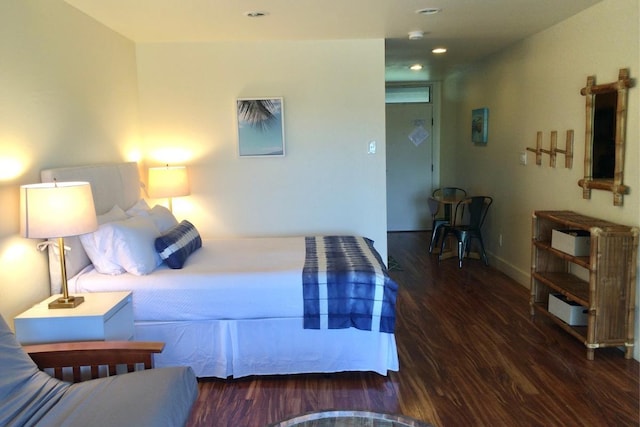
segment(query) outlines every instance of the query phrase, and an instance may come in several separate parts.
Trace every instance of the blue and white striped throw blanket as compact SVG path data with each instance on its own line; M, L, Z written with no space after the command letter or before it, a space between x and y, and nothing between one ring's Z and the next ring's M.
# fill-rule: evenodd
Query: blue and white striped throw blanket
M306 238L306 258L303 270L304 320L304 329L336 329L353 327L357 329L393 333L395 324L395 307L398 285L390 278L378 252L374 249L372 240L366 238L353 236L316 236Z

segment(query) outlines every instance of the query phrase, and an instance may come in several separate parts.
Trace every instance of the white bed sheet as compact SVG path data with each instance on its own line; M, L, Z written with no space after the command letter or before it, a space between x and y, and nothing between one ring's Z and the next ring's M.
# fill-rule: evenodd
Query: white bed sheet
M155 366L191 366L198 377L238 378L253 375L274 375L312 373L330 373L350 371L375 372L382 375L388 375L388 371L398 371L399 365L396 343L394 334L365 331L353 328L324 330L302 329L300 319L249 319L243 320L180 321L170 322L135 322L135 340L166 342L163 352L154 356Z
M292 237L203 240L203 246L189 257L183 269L173 270L163 265L148 275L138 276L126 273L112 276L98 273L90 266L69 281L70 292L100 292L129 290L133 292L134 318L138 321L160 321L281 318L303 318L302 269L304 264L305 244L304 237Z
M90 266L69 280L70 293L132 290L136 340L159 341L166 343L164 351L154 356L156 366L191 366L198 377L236 378L251 375L314 373L327 373L347 371L372 371L383 375L400 368L394 334L365 331L353 328L323 330L303 329L302 269L304 265L305 238L289 237L203 240L203 246L189 257L183 269L174 271L163 265L147 276L136 276L127 273L115 276L100 274Z

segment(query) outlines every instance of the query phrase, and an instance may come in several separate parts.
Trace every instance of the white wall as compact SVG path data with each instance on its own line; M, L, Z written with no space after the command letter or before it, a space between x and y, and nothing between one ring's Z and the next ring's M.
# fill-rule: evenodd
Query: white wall
M528 287L530 268L531 212L537 209L566 209L632 226L640 226L640 152L638 143L640 134L639 87L629 90L626 155L624 169L624 182L631 187L630 194L624 196L624 206L615 208L611 192L593 190L591 200L582 199L582 190L577 184L583 173L585 114L585 97L580 95L580 89L586 85L587 76L596 75L596 83L616 82L619 68L630 68L631 76L637 81L640 76L639 0L605 0L583 12L492 57L468 71L447 80L443 87L444 122L441 169L444 182L452 181L469 189L475 194L486 193L495 198L488 220L486 237L493 264ZM563 155L558 155L556 168L549 167L549 156L543 155L542 166L535 166L535 153L527 152L528 164L522 167L518 162L519 152L535 146L537 130L543 132L543 148L549 148L551 130L558 130L558 148L564 148L565 133L569 128L575 132L573 169L565 169ZM479 107L489 107L489 141L486 147L474 146L470 141L470 122L471 110ZM497 242L501 233L503 237L503 247ZM636 344L640 332L636 322ZM635 358L639 355L637 344Z
M0 1L0 289L0 312L11 325L14 316L50 294L46 256L35 249L37 241L19 237L19 185L40 182L39 172L42 168L130 159L138 141L137 86L134 45L63 2L31 0Z
M137 48L141 112L145 146L143 156L150 163L184 163L191 168L192 196L173 200L176 216L189 218L206 237L285 235L317 233L356 233L372 238L386 261L384 47L384 40L354 41L246 42L139 44ZM237 98L284 96L286 156L270 158L239 158L237 152L235 104ZM370 140L377 140L377 155L366 154Z

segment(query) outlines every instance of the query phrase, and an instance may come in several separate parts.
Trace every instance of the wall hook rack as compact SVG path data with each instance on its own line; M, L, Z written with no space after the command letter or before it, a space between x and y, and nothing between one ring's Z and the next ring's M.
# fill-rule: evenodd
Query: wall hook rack
M566 133L565 149L557 149L557 131L551 131L550 142L550 147L548 150L542 148L542 141L543 135L541 131L537 131L536 142L536 148L527 147L526 150L536 153L536 165L542 165L542 154L548 154L550 157L550 167L556 167L556 157L557 153L564 154L565 158L565 167L571 169L573 161L573 148L574 130L567 130Z

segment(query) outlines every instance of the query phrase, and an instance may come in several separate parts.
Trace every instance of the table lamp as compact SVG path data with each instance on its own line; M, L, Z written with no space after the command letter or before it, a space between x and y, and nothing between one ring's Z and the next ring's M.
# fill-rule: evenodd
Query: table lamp
M26 185L20 186L20 224L21 236L29 238L58 239L59 254L62 282L62 296L49 304L49 308L73 308L85 301L83 297L76 297L68 295L64 241L64 237L79 235L94 231L98 228L97 220L90 183L86 182L54 182L48 183Z
M154 198L168 198L169 210L172 211L172 197L186 196L190 194L187 170L186 166L167 166L149 168L148 175L149 197Z

